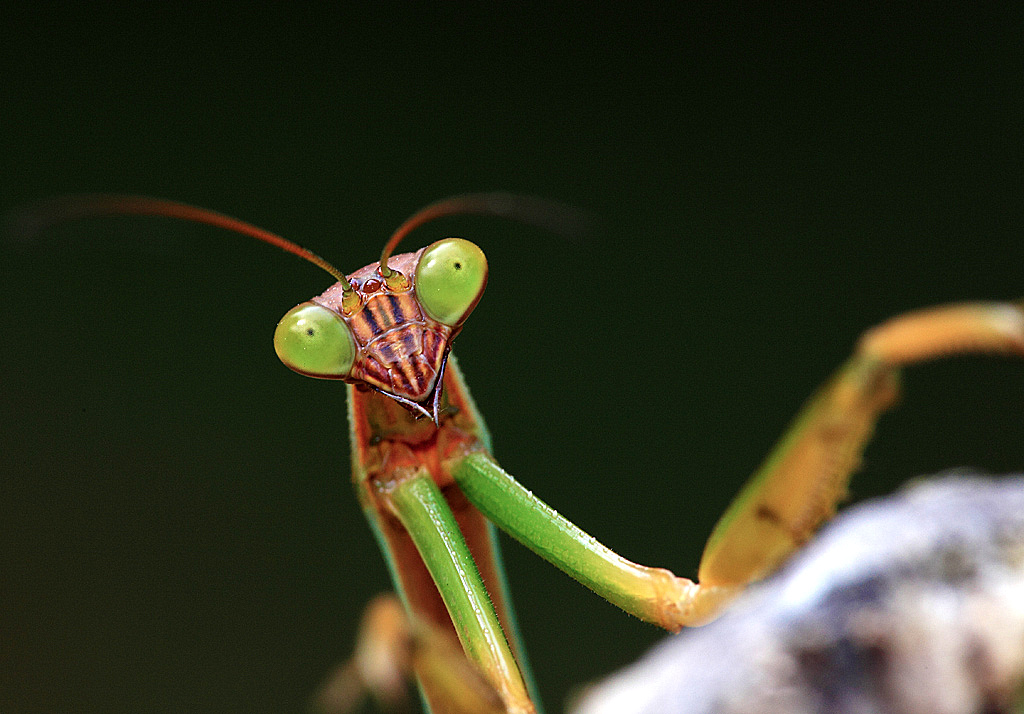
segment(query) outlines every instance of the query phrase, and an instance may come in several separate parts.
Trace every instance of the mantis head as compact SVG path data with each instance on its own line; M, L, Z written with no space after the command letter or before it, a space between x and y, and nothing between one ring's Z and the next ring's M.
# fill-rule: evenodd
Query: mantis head
M275 333L275 349L282 362L299 373L325 379L337 379L374 389L437 423L444 371L451 343L482 296L488 278L488 263L480 247L462 238L446 238L415 252L390 257L394 249L409 232L430 221L445 216L472 214L508 218L569 234L583 226L583 216L560 205L532 198L501 193L459 195L427 206L405 221L389 238L378 261L346 277L324 265L339 281L317 298L294 307L280 322Z
M304 375L365 385L403 404L413 412L437 420L442 377L451 343L483 294L488 274L486 257L478 246L461 238L445 238L422 249L363 267L327 290L323 294L290 310L278 324L274 339L276 352L285 365Z

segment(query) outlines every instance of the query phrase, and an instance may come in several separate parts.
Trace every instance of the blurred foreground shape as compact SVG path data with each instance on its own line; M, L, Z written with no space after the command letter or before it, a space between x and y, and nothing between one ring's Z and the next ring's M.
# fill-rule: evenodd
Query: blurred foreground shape
M846 509L775 576L749 590L717 622L670 637L635 664L586 690L571 710L577 714L825 714L994 714L1024 711L1024 477L984 478L958 471L916 483L891 496Z

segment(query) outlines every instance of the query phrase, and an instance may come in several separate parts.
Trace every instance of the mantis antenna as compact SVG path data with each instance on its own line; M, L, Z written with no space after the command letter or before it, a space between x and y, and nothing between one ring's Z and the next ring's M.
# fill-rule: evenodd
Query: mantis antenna
M32 210L36 222L31 231L36 233L48 224L99 216L132 215L160 216L202 223L222 228L263 241L302 258L326 271L342 285L345 293L344 302L347 310L356 309L361 302L343 273L317 254L283 237L226 214L180 202L134 195L94 194L54 199ZM586 214L561 204L537 198L501 192L456 195L428 205L411 216L389 238L381 254L378 272L392 285L406 284L406 277L390 269L387 262L402 239L415 229L438 218L457 215L483 215L509 219L571 237L585 231L590 222Z
M394 250L403 238L415 229L438 218L457 215L478 215L505 218L544 229L554 233L572 237L585 231L590 221L587 215L566 205L528 196L517 195L504 192L459 195L441 200L425 207L414 214L396 229L382 250L379 265L379 272L385 279L399 274L389 268L388 260Z
M122 215L160 216L207 224L260 240L302 258L326 271L342 284L346 293L352 292L351 286L343 273L318 255L283 237L222 213L175 201L130 195L93 194L54 199L31 211L42 215L44 224L68 221L91 217ZM34 229L39 230L44 226L36 225Z

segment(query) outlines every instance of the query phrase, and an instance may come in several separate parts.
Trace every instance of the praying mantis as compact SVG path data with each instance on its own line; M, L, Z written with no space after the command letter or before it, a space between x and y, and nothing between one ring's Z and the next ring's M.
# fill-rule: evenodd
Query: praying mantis
M724 514L708 540L695 581L627 561L569 522L501 469L492 456L490 436L450 348L483 294L489 273L481 248L463 239L445 238L411 253L391 255L407 234L436 218L467 213L506 217L544 226L557 211L546 203L499 194L474 194L438 201L410 217L388 240L378 261L347 275L295 243L226 215L170 201L135 197L84 198L64 205L66 216L102 214L160 215L212 224L273 244L326 270L337 281L322 294L290 310L276 327L276 353L287 366L303 375L346 382L353 485L383 554L406 615L396 638L415 641L409 662L428 712L538 712L498 555L495 526L623 610L671 631L709 621L748 584L769 575L834 512L878 418L897 398L899 371L904 366L943 355L967 352L1007 352L1024 356L1024 306L1020 303L957 304L905 314L864 333L854 354L805 405L786 434ZM366 633L369 641L387 640L383 627Z

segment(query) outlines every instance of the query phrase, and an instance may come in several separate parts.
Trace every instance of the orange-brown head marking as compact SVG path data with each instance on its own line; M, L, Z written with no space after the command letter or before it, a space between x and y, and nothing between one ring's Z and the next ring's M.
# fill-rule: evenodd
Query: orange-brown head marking
M378 264L374 263L348 276L351 286L361 294L362 306L350 315L345 315L341 305L344 289L340 284L334 285L312 301L337 313L348 325L355 340L357 352L351 370L344 380L355 383L362 382L383 392L418 403L430 398L441 374L445 357L457 329L439 322L426 314L416 297L411 285L404 290L394 291L377 277ZM394 268L406 275L412 275L422 251L396 256L390 260Z
M293 309L280 321L275 336L275 348L284 363L301 374L367 386L395 400L413 412L438 422L442 379L450 344L483 293L487 278L487 261L480 248L462 239L448 237L416 252L394 256L388 279L381 275L378 262L365 267L328 289L322 295Z

